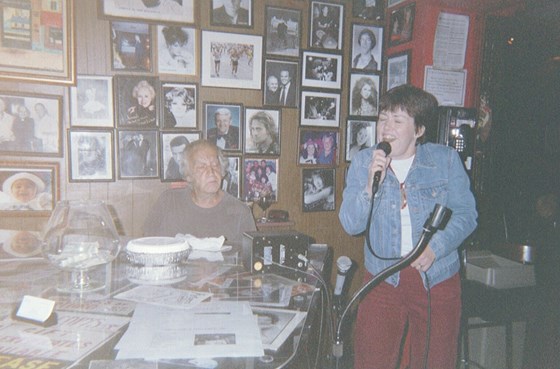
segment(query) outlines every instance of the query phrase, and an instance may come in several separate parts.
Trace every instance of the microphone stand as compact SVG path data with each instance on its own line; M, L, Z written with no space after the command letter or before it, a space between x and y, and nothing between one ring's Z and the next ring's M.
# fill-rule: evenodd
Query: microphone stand
M394 264L384 269L367 283L358 291L352 297L341 314L336 327L336 334L332 352L337 361L343 356L343 343L341 331L350 310L353 304L364 296L381 282L390 276L410 265L425 249L433 235L440 227L444 219L448 218L451 211L437 203L430 216L425 222L421 236L418 242L412 251L407 255Z

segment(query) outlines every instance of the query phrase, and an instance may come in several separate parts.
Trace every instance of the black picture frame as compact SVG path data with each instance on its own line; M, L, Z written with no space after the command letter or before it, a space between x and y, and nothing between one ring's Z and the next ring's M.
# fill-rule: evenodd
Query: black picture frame
M284 60L267 59L265 62L265 68L263 82L263 106L276 106L286 108L297 108L299 105L299 92L300 88L299 71L299 63L297 62ZM284 83L281 81L288 82L289 79L289 88L284 100L280 99ZM276 91L271 88L271 81L275 81Z
M70 110L71 116L70 123L71 127L105 127L110 128L114 127L113 81L111 76L78 75L76 86L70 87Z
M118 136L117 140L118 146L118 158L119 162L118 169L118 179L125 179L152 178L159 178L159 138L157 130L118 130Z
M309 47L320 49L343 50L344 13L344 5L319 1L310 1L309 43Z
M411 51L412 50L405 50L405 51L391 55L387 57L386 70L385 76L386 80L385 85L385 89L386 91L397 86L411 83L410 82Z
M315 90L303 90L301 96L301 101L302 107L300 110L300 126L340 127L341 103L341 98L340 93L319 91Z
M161 152L159 156L160 157L161 179L162 182L184 182L183 163L183 153L185 148L191 143L201 138L201 132L185 131L174 131L172 132L160 132L160 146Z
M346 136L346 152L345 156L346 162L351 162L353 156L358 152L373 146L376 142L376 130L377 120L357 120L347 119Z
M302 53L301 63L303 72L302 71L301 86L306 87L325 89L340 89L342 84L342 78L343 58L341 54L330 53L326 52L318 52L310 50L304 50Z
M173 130L177 129L182 130L194 130L198 129L198 85L194 83L166 82L161 82L159 91L161 91L160 95L161 101L160 103L162 115L160 121L161 130Z
M131 19L151 23L174 23L191 24L195 22L194 16L196 12L195 9L196 0L168 1L157 2L153 1L142 1L124 2L117 0L98 0L98 12L101 18L108 19Z
M228 27L249 28L253 28L253 0L239 0L239 9L235 9L232 0L211 0L210 17L211 25L217 26ZM236 10L236 16L230 15Z
M410 3L391 12L390 19L390 28L388 29L389 37L389 47L395 46L401 44L412 41L413 37L413 29L415 17L415 3Z
M304 213L311 212L336 211L336 206L335 196L336 192L336 169L332 168L304 168L302 171L302 210Z
M110 21L111 49L111 66L113 71L126 72L151 72L153 63L152 60L152 47L153 43L151 35L151 28L148 24L118 21Z
M384 20L385 10L385 0L352 0L352 14L354 18L359 18L370 21L380 21Z
M266 6L266 21L265 54L267 55L290 58L296 58L300 56L301 34L302 25L301 20L301 12L300 10L271 6Z
M157 25L157 59L157 68L158 74L169 74L187 76L196 76L198 73L198 63L199 59L198 46L198 29L191 27L182 27L178 25Z
M279 182L278 178L279 174L279 158L274 158L257 156L255 157L243 157L243 182L241 199L257 199L262 192L267 192L272 202L278 202L278 186ZM267 176L263 182L262 178L263 174ZM259 166L261 169L259 175ZM265 189L263 190L263 185Z
M298 158L297 165L305 167L316 167L328 165L329 166L335 165L338 161L338 153L339 133L337 129L328 130L319 128L300 128L299 133L299 141L297 157ZM334 139L334 154L330 160L324 161L325 156L323 152L324 148L323 143L323 138L328 136L332 136Z
M83 129L73 128L68 130L68 178L69 182L112 182L115 180L114 159L114 139L113 130L105 129Z
M150 129L157 128L159 123L159 112L160 106L159 89L160 83L158 78L150 76L131 76L119 75L114 78L114 83L116 110L116 124L117 128L141 128ZM147 101L150 97L152 101Z
M209 102L205 102L203 109L205 120L205 138L215 144L223 150L227 152L238 152L242 151L242 146L243 130L244 126L243 121L243 104L229 104ZM226 133L219 131L227 129ZM230 119L227 118L229 114Z
M228 154L223 156L227 160L227 164L224 177L222 179L222 190L239 199L241 195L241 189L242 185L241 180L242 156L232 154Z
M370 25L368 24L352 23L352 42L351 65L352 70L371 71L378 72L382 71L383 63L382 64L383 56L384 28L381 26Z
M379 74L372 72L368 73L364 72L358 73L351 73L350 77L348 93L349 93L348 104L349 109L348 116L357 119L372 119L378 116L379 99L381 90L380 87L381 78Z

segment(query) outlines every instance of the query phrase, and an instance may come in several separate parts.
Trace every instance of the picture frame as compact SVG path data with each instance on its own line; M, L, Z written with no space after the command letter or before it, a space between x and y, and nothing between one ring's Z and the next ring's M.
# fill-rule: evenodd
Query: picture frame
M340 121L340 93L321 92L319 91L303 90L301 95L302 107L300 110L300 126L339 127Z
M198 30L192 27L182 27L178 25L157 25L157 70L159 74L170 74L188 76L196 76L198 70L197 66L198 56Z
M76 86L70 88L70 110L71 114L70 127L114 127L113 94L112 76L94 76L78 75Z
M117 142L118 144L118 158L119 162L118 169L118 179L159 178L159 162L158 157L159 151L159 139L157 130L119 130Z
M378 72L382 71L382 55L384 36L382 26L376 26L354 23L352 25L352 55L351 68L354 70L371 71Z
M30 93L19 93L7 91L0 91L0 115L2 115L2 129L0 141L0 155L58 157L62 157L62 125L63 105L61 96Z
M257 316L259 328L261 332L262 343L265 350L270 350L277 351L296 328L305 318L307 313L301 311L266 307L256 306L252 306L252 313Z
M387 90L402 85L410 83L411 50L407 50L400 53L394 54L387 58L386 75L386 81L385 85Z
M359 73L351 73L350 75L349 88L349 110L348 115L351 117L359 117L356 119L371 119L377 116L378 112L380 91L380 75L372 72L370 73L363 72Z
M338 54L305 50L302 53L301 63L303 71L301 85L305 87L310 87L326 89L340 89L342 82L342 55Z
M231 27L236 27L253 28L253 0L239 0L238 4L234 4L232 0L211 0L211 11L210 16L211 24L216 26Z
M360 151L374 146L376 142L376 130L377 120L349 120L347 121L346 136L346 162L351 162L353 156Z
M111 58L112 62L111 66L113 71L140 72L151 72L153 63L152 53L153 43L151 33L151 28L148 24L118 21L114 21L110 23L111 45Z
M387 6L388 8L393 7L407 0L387 0Z
M0 213L4 216L49 216L56 204L59 198L59 164L55 162L14 162L0 161L0 187L2 190L0 193ZM19 194L13 194L11 190L15 187L26 187L29 191Z
M263 106L278 106L286 108L297 108L299 105L299 63L290 61L281 60L267 59L265 62L265 70L263 88Z
M305 128L300 128L299 135L298 156L298 165L306 167L321 166L331 166L338 163L338 154L339 134L338 130L313 129Z
M229 154L224 156L227 161L227 165L226 172L222 180L222 190L237 198L240 198L241 192L241 174L240 169L242 165L242 157L238 155L233 155Z
M160 127L164 130L183 129L197 129L198 119L198 88L197 84L192 83L161 82L160 89L161 93L160 96L162 101L160 103L162 114Z
M244 117L245 115L244 133L245 131L244 150L244 154L254 154L264 156L279 156L281 152L281 113L280 109L262 108L254 108L250 107L245 109Z
M283 57L291 57L296 58L300 56L301 33L301 10L284 8L272 6L266 6L265 12L266 14L266 22L265 53L268 55Z
M76 129L68 129L68 178L69 182L111 182L115 181L114 158L114 139L113 130L98 130Z
M13 1L7 2L0 7L1 18L5 20L17 17L18 22L5 22L0 40L0 78L10 80L38 83L42 82L65 85L74 85L76 76L76 60L75 35L74 0L61 0L54 3L61 8L51 11L44 2L28 1Z
M302 213L312 212L335 211L336 207L335 201L336 185L336 170L333 168L304 168L302 171Z
M40 262L44 260L42 253L42 237L41 232L22 229L0 229L0 243L2 246L0 249L0 262L11 261L21 261L25 263L31 260L36 260ZM14 279L21 277L18 275L14 275ZM35 268L31 268L27 270L32 270ZM13 288L19 288L17 285Z
M263 191L269 194L272 202L278 201L278 192L279 158L250 157L243 157L243 186L242 199L256 199ZM266 177L263 181L263 173Z
M410 3L391 12L390 18L389 39L389 47L390 47L409 42L412 40L415 15L415 3Z
M99 13L103 18L130 19L134 19L146 22L158 23L162 22L169 23L181 23L185 24L194 23L194 16L195 12L194 5L195 0L183 0L179 2L175 0L156 1L129 1L125 2L117 0L99 0Z
M114 83L116 110L116 115L117 119L116 124L117 128L144 128L148 129L157 127L159 119L159 107L160 103L159 92L159 79L151 76L137 76L119 75L114 78Z
M261 89L262 65L262 36L209 31L202 31L201 54L201 86L243 89ZM223 42L226 40L236 40L233 42Z
M183 158L183 153L186 147L191 143L201 138L201 132L184 131L182 132L160 132L160 143L161 153L159 157L161 158L160 166L161 170L161 182L184 182L184 173L182 172Z
M310 1L310 19L309 47L312 48L338 50L342 50L342 46L344 23L344 5L319 1Z
M353 0L352 5L352 13L353 17L362 19L370 21L381 21L384 19L385 9L385 1L357 0Z
M205 128L205 136L208 141L214 143L224 151L242 151L243 125L243 104L225 104L206 102L204 104Z

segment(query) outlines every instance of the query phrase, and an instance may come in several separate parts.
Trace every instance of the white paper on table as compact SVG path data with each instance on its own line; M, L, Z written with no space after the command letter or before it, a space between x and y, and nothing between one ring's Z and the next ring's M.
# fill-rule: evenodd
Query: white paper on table
M117 295L113 298L150 304L189 309L195 306L212 295L211 293L183 290L168 287L145 285L141 285Z
M229 313L224 313L224 306L209 302L207 311L201 308L197 312L178 309L172 309L151 305L142 304L137 307L127 331L116 346L118 350L117 359L124 359L143 358L148 360L193 358L230 357L256 357L264 355L261 338L256 316L244 312L251 310L245 305L240 307ZM202 311L209 315L211 311L217 311L211 318L199 316Z
M433 63L434 67L442 69L459 70L464 68L468 34L469 24L469 16L465 15L453 14L442 12L439 15L434 39L433 58Z

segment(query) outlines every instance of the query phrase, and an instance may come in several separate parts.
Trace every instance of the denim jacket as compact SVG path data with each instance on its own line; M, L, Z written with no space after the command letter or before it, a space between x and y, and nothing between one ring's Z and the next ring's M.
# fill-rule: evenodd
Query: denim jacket
M411 218L413 247L417 244L423 230L423 226L437 203L450 209L452 214L444 229L436 231L429 243L436 257L434 262L427 272L431 287L445 280L458 272L460 266L457 249L476 227L477 212L474 197L470 189L470 181L457 152L450 147L431 143L417 145L416 155L405 181L405 190ZM400 206L401 202L400 184L393 172L389 169L374 198L370 239L372 247L377 255L384 258L400 258L401 248ZM354 156L347 176L339 218L345 231L352 235L367 234L367 221L371 204L369 197L364 190L368 180L368 168L372 159L372 151L376 148L370 148L359 152ZM374 276L397 261L395 260L382 260L374 256L364 243L365 267ZM385 280L397 287L400 275L396 273Z

